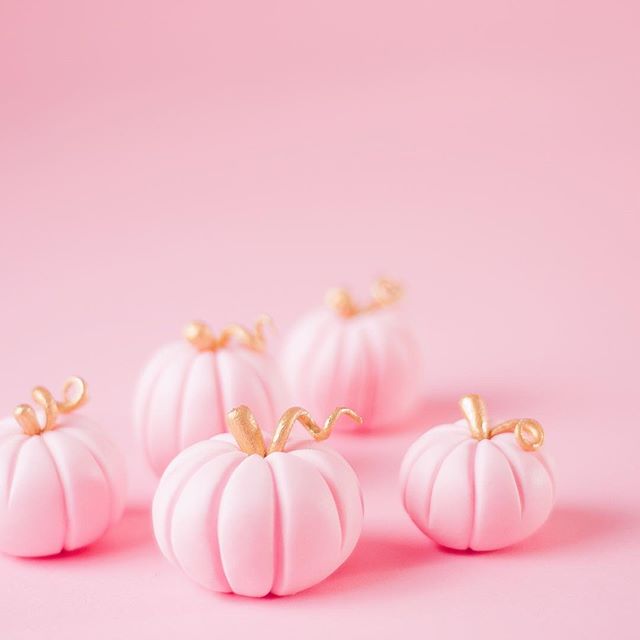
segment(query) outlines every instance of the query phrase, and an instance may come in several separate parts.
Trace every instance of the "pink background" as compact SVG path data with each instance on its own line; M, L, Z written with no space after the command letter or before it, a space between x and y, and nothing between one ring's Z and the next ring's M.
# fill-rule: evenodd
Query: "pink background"
M160 638L179 632L184 637L230 637L385 638L419 634L451 638L637 637L640 555L638 360L639 354L640 56L637 2L300 3L42 2L4 0L0 9L0 291L4 305L0 318L1 408L7 414L39 383L57 390L65 376L78 372L90 381L92 401L88 408L127 450L131 475L130 507L120 525L90 550L36 562L0 557L0 638ZM363 293L371 278L381 273L400 278L409 289L404 309L421 335L428 361L423 411L406 429L362 438L342 436L333 440L361 475L366 505L365 531L351 559L328 581L296 597L253 601L200 591L163 560L151 536L148 506L154 483L130 434L132 389L141 366L155 348L178 335L185 320L200 316L218 326L229 321L251 322L260 311L271 312L283 334L300 313L319 303L327 286L348 283ZM558 505L546 527L523 545L490 554L453 553L437 548L421 535L403 512L397 494L397 469L406 446L428 425L457 418L456 400L470 390L484 394L495 419L531 415L543 422L558 471Z

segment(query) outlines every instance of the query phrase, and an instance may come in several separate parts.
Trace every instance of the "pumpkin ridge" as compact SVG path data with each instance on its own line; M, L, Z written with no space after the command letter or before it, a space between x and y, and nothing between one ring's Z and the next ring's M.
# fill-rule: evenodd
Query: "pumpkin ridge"
M374 368L374 363L376 359L377 350L373 345L372 338L369 330L370 324L365 323L362 328L362 350L364 357L365 368L374 373L369 380L369 388L365 387L366 395L366 403L363 401L362 415L367 416L369 423L371 427L371 422L375 422L375 410L378 403L379 389L379 368Z
M176 419L177 427L175 431L176 435L175 451L179 452L183 449L184 429L185 431L184 422L185 422L184 415L184 398L188 383L193 370L193 366L200 353L201 352L196 352L192 358L185 367L185 371L183 372L178 392L178 400L176 410Z
M215 514L216 537L217 537L218 513L220 499L227 483L232 474L239 465L247 457L239 451L232 451L221 455L236 458L236 459L231 459L229 463L213 488L209 505L208 518L209 522ZM174 553L173 536L173 529L174 515L176 507L188 485L204 468L214 460L218 460L221 456L217 456L206 461L196 468L196 469L181 486L176 492L176 498L172 505L169 521L169 530L168 545L175 560L178 567L187 575L191 577L191 575L184 567L178 555ZM211 545L214 550L214 554L217 558L221 573L227 588L227 592L232 591L224 571L224 568L222 563L219 544ZM240 459L236 457L240 454Z
M220 510L223 497L233 476L243 464L243 463L251 457L246 455L236 466L226 470L221 481L214 490L212 497L212 502L210 506L210 518L215 510L216 545L215 545L219 562L220 569L225 582L229 588L229 592L235 592L232 586L226 571L225 570L225 564L222 555L220 545Z
M61 488L62 503L64 516L63 518L65 525L65 530L63 540L62 549L68 549L67 544L67 540L69 535L70 525L67 497L67 490L61 474L58 467L56 458L49 446L46 439L41 435L43 447L51 459L53 468Z
M465 439L457 443L449 450L445 454L440 460L434 469L433 480L427 494L427 498L426 509L428 513L427 522L427 528L431 530L431 505L437 477L445 461L460 447L466 443L469 442L470 438L465 438Z
M183 490L192 478L202 467L206 463L219 456L213 456L212 458L203 461L195 460L193 469L188 469L188 471L178 484L169 501L165 510L163 526L168 553L172 562L177 566L180 566L175 554L171 537L171 527L174 513L177 502ZM233 451L225 452L218 455L224 455L227 453L233 453Z
M550 466L544 455L538 451L533 452L534 457L537 461L543 468L547 474L549 478L550 483L552 490L552 502L555 502L556 486L554 476Z
M241 361L243 361L250 369L254 374L264 394L271 417L274 421L277 419L275 406L274 405L274 401L270 389L265 380L262 373L256 365L250 358L246 357L246 352L242 350L238 350L236 353Z
M172 563L178 565L169 546L169 536L167 523L170 519L166 515L171 513L173 503L176 498L177 491L181 488L187 477L194 473L197 467L207 461L206 456L212 453L210 446L211 440L203 440L193 445L178 455L166 468L160 480L151 505L151 517L158 544L162 552ZM158 495L160 491L167 493L168 497L160 507L158 503ZM176 479L171 491L165 486L175 475ZM176 467L186 468L186 472L179 473ZM213 457L231 451L222 451L217 455L214 450ZM197 455L202 449L202 455ZM157 532L162 530L162 536Z
M469 530L469 537L467 545L467 548L472 548L472 542L474 538L476 524L477 502L477 484L476 480L477 470L478 441L473 443L473 450L470 457L468 473L471 490L471 522Z
M331 387L329 395L329 399L337 396L334 392L339 380L340 372L343 366L344 356L343 358L344 344L348 336L348 327L343 327L338 333L336 348L335 354L336 354L333 370L333 374L331 377Z
M143 443L147 457L149 457L150 447L150 433L149 416L157 385L166 367L166 363L169 359L169 355L174 351L178 350L179 343L173 343L172 348L168 347L156 356L158 359L157 369L146 389L146 397L141 411L140 428ZM146 366L151 366L153 362ZM143 392L140 389L138 393Z
M500 445L500 441L494 438L493 443L504 458L508 466L512 476L516 489L519 500L520 512L520 519L522 522L525 508L524 495L524 490L521 481L507 452Z
M25 439L19 442L11 461L9 468L9 472L7 480L7 507L9 507L11 503L12 496L13 482L17 465L18 457L23 446L28 440L28 435Z
M306 357L299 360L303 366L306 362L309 369L313 369L319 359L313 357L327 339L327 335L333 327L334 331L342 331L342 326L337 326L332 323L333 318L329 315L318 323L318 327L316 328L317 334L308 344L306 351ZM309 393L308 385L310 380L315 379L315 375L309 372L305 374L304 368L296 374L298 378L302 380L302 393L298 394L300 396L299 400L303 406L307 406L306 401L309 397L313 398L314 394L313 390Z
M281 559L284 558L283 549L284 541L282 527L281 505L278 495L278 486L275 474L270 462L268 455L265 459L267 463L273 486L273 495L274 499L273 512L273 524L274 528L273 545L273 562L272 583L269 591L272 592L280 577L280 573L279 568L281 563Z
M407 502L407 491L409 479L415 466L426 451L434 443L431 442L421 447L418 453L415 454L404 474L405 481L402 496L404 509L409 512ZM444 454L434 469L432 476L432 480L427 502L426 511L429 511L431 500L431 494L437 473L439 472L440 468L444 461L457 447L469 438L465 437L461 440L454 443ZM437 429L440 427L433 427L425 435L430 434L433 429ZM448 425L438 425L441 427L448 427Z
M227 432L225 410L226 403L220 377L220 364L218 360L217 353L213 351L212 358L213 376L216 401L216 405L218 413L218 424L223 428L222 432Z
M342 553L346 538L346 527L344 509L341 509L338 497L338 493L333 482L328 479L319 467L310 460L306 459L305 456L296 455L306 450L303 447L292 452L291 453L299 459L303 461L319 475L330 494L337 513L339 528L340 526L340 552ZM324 451L320 449L309 449L312 451Z
M103 531L97 539L103 536L115 520L115 515L114 511L115 505L115 500L113 490L113 480L110 475L106 470L106 467L96 454L93 446L88 444L88 439L85 440L83 436L77 437L83 431L75 427L63 427L57 431L64 434L84 446L100 470L106 484L109 497L109 519Z

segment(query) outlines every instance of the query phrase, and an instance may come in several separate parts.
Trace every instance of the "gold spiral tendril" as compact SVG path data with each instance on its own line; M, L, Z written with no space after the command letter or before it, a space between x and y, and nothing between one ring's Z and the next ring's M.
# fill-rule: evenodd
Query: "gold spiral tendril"
M345 407L336 408L326 420L322 427L315 423L307 411L299 407L293 407L284 412L276 428L268 453L279 452L283 451L296 421L300 423L311 435L317 441L321 441L327 439L330 435L335 423L340 417L344 415L349 417L358 424L362 424L362 419L357 413L350 409Z
M72 412L87 401L87 384L81 377L73 376L66 380L63 386L63 401L56 401L50 391L41 385L33 389L32 396L35 403L42 408L44 415L44 425L40 424L37 413L33 407L27 404L18 405L14 411L14 417L26 435L37 435L54 428L58 422L59 414L66 414Z
M228 345L231 340L235 338L238 343L254 351L263 351L266 344L264 327L273 323L270 317L263 314L256 320L253 332L239 324L230 324L223 328L217 338L208 325L199 321L193 321L184 328L184 336L198 351L215 351Z
M489 439L497 435L505 433L513 433L516 440L522 449L529 452L535 451L541 447L544 441L544 432L540 423L532 418L513 419L505 421L491 428L485 403L478 394L469 394L458 401L473 437L478 440Z
M256 454L264 457L272 452L283 452L296 421L303 425L316 441L322 441L329 437L336 422L343 415L347 416L359 424L363 423L361 417L352 410L344 407L336 408L327 419L322 427L315 423L307 411L299 407L292 407L284 412L277 426L268 450L266 449L262 433L250 409L243 405L234 409L227 414L227 423L229 431L234 437L240 449L249 455Z
M386 278L380 278L372 284L371 291L371 301L365 305L358 305L349 292L343 288L334 288L329 290L324 298L327 305L341 316L347 318L361 314L377 310L391 305L398 301L403 295L403 287L398 283Z

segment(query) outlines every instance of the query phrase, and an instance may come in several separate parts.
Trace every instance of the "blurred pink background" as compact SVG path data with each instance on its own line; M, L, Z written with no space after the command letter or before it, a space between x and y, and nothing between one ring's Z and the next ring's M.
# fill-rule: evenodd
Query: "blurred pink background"
M0 635L4 638L125 638L202 637L203 632L237 637L384 638L425 633L437 637L538 638L542 636L637 638L640 555L638 424L640 169L640 52L637 2L302 3L40 2L6 0L0 7L0 289L5 310L0 317L1 409L7 415L39 383L56 390L70 373L87 377L93 399L86 411L101 420L128 452L132 508L103 541L86 551L40 562L0 558ZM184 322L198 316L217 326L230 321L249 323L263 310L274 316L281 334L332 285L352 285L360 294L379 273L402 279L408 291L405 307L427 352L424 407L415 424L379 436L337 438L334 444L350 459L362 478L367 515L363 537L352 558L330 580L296 597L256 601L210 594L189 583L162 559L151 537L148 508L154 485L131 434L131 402L137 373L156 347L177 337ZM447 553L426 540L403 513L397 493L397 469L406 446L429 425L458 418L457 397L472 390L484 394L496 419L532 415L543 423L558 472L557 511L542 532L515 548L492 554Z

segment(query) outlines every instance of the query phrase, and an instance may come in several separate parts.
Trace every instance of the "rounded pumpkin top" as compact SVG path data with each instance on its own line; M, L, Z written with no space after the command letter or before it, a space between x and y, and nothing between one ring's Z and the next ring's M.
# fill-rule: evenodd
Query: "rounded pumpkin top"
M230 324L224 327L217 336L206 323L199 321L192 321L185 328L183 334L186 340L199 351L215 351L228 345L234 339L243 346L255 351L263 351L265 347L264 327L272 322L270 317L263 314L257 320L252 331L238 324Z
M371 299L367 304L361 305L356 302L348 290L344 288L334 288L329 290L325 297L325 301L328 307L332 309L340 316L344 318L351 318L361 314L375 311L394 304L403 296L403 287L398 283L386 278L379 278L371 285Z

